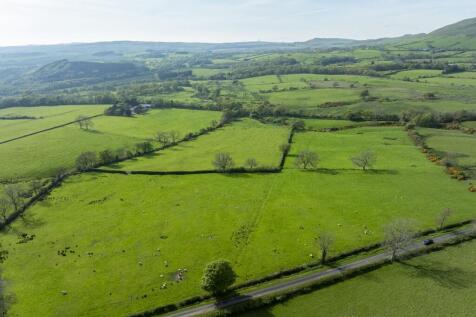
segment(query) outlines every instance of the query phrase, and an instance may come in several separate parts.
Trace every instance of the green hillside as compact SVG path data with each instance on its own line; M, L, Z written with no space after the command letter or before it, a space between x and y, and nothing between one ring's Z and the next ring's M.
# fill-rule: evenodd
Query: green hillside
M467 50L472 50L476 49L476 18L468 19L452 24L436 30L426 35L414 37L406 38L399 42L390 44L390 45L401 48L412 49L444 49Z

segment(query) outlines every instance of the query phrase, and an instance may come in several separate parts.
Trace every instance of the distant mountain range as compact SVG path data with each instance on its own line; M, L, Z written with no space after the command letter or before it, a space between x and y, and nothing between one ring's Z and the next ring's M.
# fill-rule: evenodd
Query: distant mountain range
M401 37L370 40L358 40L334 38L317 38L302 42L286 43L282 42L248 42L226 43L192 43L170 42L147 42L125 41L47 45L0 47L1 65L10 59L22 58L24 59L41 60L47 55L60 55L64 58L74 59L74 57L86 56L90 59L106 58L115 59L122 56L134 54L143 54L149 52L217 52L273 50L300 49L310 48L317 49L341 48L359 46L397 45L417 49L439 48L444 49L476 49L476 18L471 18L436 30L428 34L406 35Z
M361 47L374 47L392 49L425 50L476 50L476 18L462 21L436 30L428 34L406 35L401 37L370 40L359 40L332 38L317 38L302 42L287 43L271 42L210 43L150 42L120 41L111 42L83 43L5 47L0 47L0 82L13 82L18 79L28 80L38 82L48 82L58 80L72 80L80 78L98 78L102 76L106 79L121 78L143 73L145 69L140 62L148 58L161 57L168 53L184 54L189 53L220 53L251 52L255 53L275 51L309 50L322 49L337 49Z

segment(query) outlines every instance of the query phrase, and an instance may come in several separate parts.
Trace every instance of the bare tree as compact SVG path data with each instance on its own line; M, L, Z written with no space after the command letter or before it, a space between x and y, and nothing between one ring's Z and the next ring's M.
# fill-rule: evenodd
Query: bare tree
M4 190L4 192L5 196L9 203L13 208L14 212L18 211L22 205L22 199L23 191L21 187L19 185L15 184L10 184L12 185L7 185Z
M35 196L39 194L43 186L42 182L39 180L33 180L30 185L31 191L33 194Z
M404 219L400 219L393 222L387 225L384 229L384 244L391 252L391 260L392 262L396 259L398 251L406 247L411 241L415 235L412 225L410 221Z
M156 138L158 142L164 145L167 145L171 143L171 135L167 132L162 132L160 131L156 134Z
M6 220L8 212L10 208L10 204L9 200L3 197L0 197L0 216L3 220L4 224Z
M451 209L447 208L446 208L438 215L437 220L437 225L440 230L443 229L444 226L449 217L453 214L453 211Z
M215 168L219 171L225 171L230 169L234 166L234 162L230 154L228 153L219 153L215 155L215 160L212 162Z
M249 169L253 169L257 167L258 165L257 160L253 158L248 158L250 159L247 159L245 163L245 167L247 167Z
M319 163L319 158L317 154L314 152L308 150L304 150L304 151L299 152L295 161L296 166L304 169L313 168L317 167L318 161Z
M325 263L327 259L327 256L331 247L334 242L334 237L330 233L324 232L323 231L316 239L316 241L321 251L321 259L322 263Z
M373 151L367 150L351 158L352 163L358 167L362 168L365 172L368 168L372 168L376 161L376 155Z
M172 144L175 144L179 141L180 137L180 133L178 131L174 130L170 131L169 134L170 140Z
M78 125L80 129L84 129L84 125L83 123L86 118L88 117L81 115L76 118L76 122Z
M86 116L81 116L78 116L76 120L78 125L79 125L80 129L88 130L92 128L94 125L92 119Z

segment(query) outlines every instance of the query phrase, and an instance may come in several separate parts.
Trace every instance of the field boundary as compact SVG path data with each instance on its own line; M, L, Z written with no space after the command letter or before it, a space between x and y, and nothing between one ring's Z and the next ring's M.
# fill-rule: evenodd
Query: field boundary
M0 144L3 144L11 142L28 137L46 132L60 128L70 125L75 124L84 120L91 119L103 116L105 116L104 114L100 114L98 115L92 116L84 118L80 120L77 120L69 122L59 125L55 126L45 129L30 133L17 137L9 139L4 141L0 141Z
M426 156L428 160L444 168L447 174L448 174L454 179L461 181L467 180L469 177L466 172L465 168L458 165L451 165L444 162L444 157L442 157L441 153L446 153L437 151L427 145L426 142L425 137L423 136L417 131L413 129L408 129L407 133L409 137L420 150ZM470 185L471 186L467 189L472 192L476 192L476 188L474 186Z
M282 171L278 168L272 168L266 169L260 168L252 169L240 168L232 169L224 171L212 170L181 171L132 171L112 170L108 170L98 168L87 170L90 172L108 173L112 174L131 175L189 175L212 174L249 174L256 174L279 173Z
M301 273L307 270L316 268L323 265L322 261L319 260L280 271L255 279L244 282L231 287L230 291L235 292L245 288L258 286L264 283L269 282ZM183 300L179 302L165 305L143 312L130 315L129 317L151 317L161 314L170 313L189 306L199 304L212 298L212 296L207 294L191 297ZM328 264L336 263L338 261L354 256L360 255L367 252L374 251L382 247L383 241L365 246L329 257L326 262ZM471 219L447 225L440 229L429 229L418 232L414 237L416 239L433 234L459 228L470 224L475 221Z
M382 253L373 257L375 261L365 263L366 259L361 260L354 263L346 264L338 268L325 271L308 283L299 281L295 287L290 286L287 290L280 291L279 285L275 287L276 290L273 295L273 289L261 296L257 295L254 299L253 294L244 295L234 298L235 304L232 299L226 300L213 305L213 310L207 313L207 316L232 316L261 308L268 307L287 301L301 295L305 295L330 286L379 269L385 266L393 264L388 253ZM411 250L404 250L398 253L402 260L406 260L436 252L476 239L476 235L474 229L470 232L458 232L446 236L446 239L432 246L424 247L426 246L415 247ZM179 312L169 317L190 316L198 315L198 313L188 312L181 313ZM394 262L401 262L399 259ZM360 266L355 264L361 264Z
M55 189L61 186L63 182L66 178L73 174L65 174L67 175L62 175L51 181L47 186L42 188L38 194L34 196L29 200L21 207L16 211L9 215L4 221L0 223L0 231L3 230L16 220L17 218L22 216L27 210L37 202L42 200L48 195Z

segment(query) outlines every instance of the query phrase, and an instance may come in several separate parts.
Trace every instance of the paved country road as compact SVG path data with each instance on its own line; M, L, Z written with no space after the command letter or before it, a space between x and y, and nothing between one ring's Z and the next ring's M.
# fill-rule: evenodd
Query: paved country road
M183 309L174 313L166 315L169 317L182 317L199 316L203 314L209 313L217 309L225 308L234 305L266 296L280 293L284 291L312 284L323 279L335 277L340 275L345 272L357 269L363 269L367 267L391 258L390 252L383 252L376 255L372 256L334 268L298 277L278 283L274 285L257 290L249 292L241 296L236 297L217 303L207 304L187 309ZM474 233L474 229L467 229L446 234L432 239L435 245L446 243L455 238L467 236ZM426 248L421 239L415 241L397 254L400 256L421 250Z

